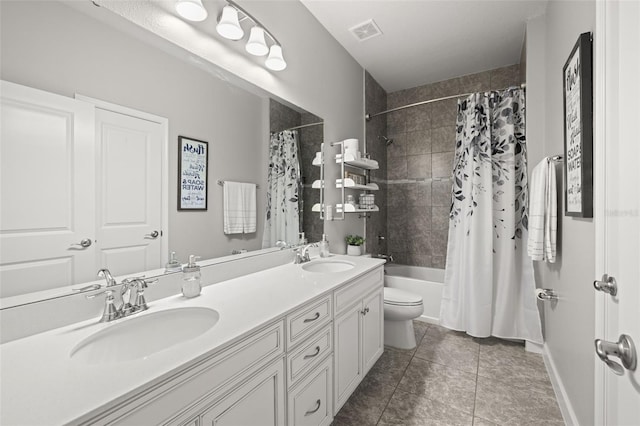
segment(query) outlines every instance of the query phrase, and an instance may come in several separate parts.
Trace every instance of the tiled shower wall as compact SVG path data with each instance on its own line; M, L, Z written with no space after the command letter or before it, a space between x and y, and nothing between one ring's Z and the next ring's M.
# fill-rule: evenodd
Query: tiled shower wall
M371 181L379 185L380 190L375 192L375 202L381 211L370 214L366 222L366 252L373 254L387 254L387 226L387 163L386 144L382 136L387 136L387 121L385 116L381 115L366 122L366 152L379 163L379 169L370 172ZM365 104L367 113L374 114L387 109L387 95L383 88L366 71L365 76Z
M457 99L450 99L401 110L386 115L388 137L393 139L393 143L386 148L387 164L387 248L398 264L444 268L447 248L452 166L454 157ZM465 93L502 89L520 84L520 70L518 64L510 66L390 93L386 97L388 109L428 100ZM371 140L367 123L367 143ZM370 240L371 236L367 225L367 235Z
M323 125L317 125L299 130L300 158L302 181L302 197L300 197L299 206L301 213L302 227L309 241L320 241L323 231L323 221L319 218L319 214L310 212L313 204L319 202L319 191L313 190L311 186L314 180L319 179L320 174L319 167L312 166L312 161L323 140ZM301 113L271 99L270 104L270 131L275 132L305 124L322 122L322 119L310 113Z

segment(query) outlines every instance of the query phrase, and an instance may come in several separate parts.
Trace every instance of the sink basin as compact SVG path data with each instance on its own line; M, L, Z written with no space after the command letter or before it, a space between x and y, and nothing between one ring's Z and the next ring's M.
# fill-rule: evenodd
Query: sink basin
M106 364L141 359L199 336L214 327L219 319L219 313L213 309L195 307L166 310L121 320L109 327L95 333L80 342L70 353L70 357L74 360L89 364Z
M346 261L336 260L322 260L303 264L302 269L308 272L327 273L331 273L342 272L347 271L354 268L354 264L350 262Z

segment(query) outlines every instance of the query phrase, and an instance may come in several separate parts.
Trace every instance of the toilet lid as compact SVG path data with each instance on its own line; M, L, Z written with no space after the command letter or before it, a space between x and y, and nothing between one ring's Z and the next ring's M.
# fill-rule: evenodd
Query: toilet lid
M422 304L423 300L421 296L416 294L401 290L396 288L384 287L384 304L401 305L408 305L413 306Z

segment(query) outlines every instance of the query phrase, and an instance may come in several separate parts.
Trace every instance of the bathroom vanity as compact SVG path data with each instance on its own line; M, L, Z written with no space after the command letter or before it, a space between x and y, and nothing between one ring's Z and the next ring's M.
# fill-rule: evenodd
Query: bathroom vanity
M72 424L271 425L329 425L336 413L383 352L383 260L334 256L328 259L315 259L302 265L286 264L204 287L201 297L189 299L176 295L150 303L148 311L109 323L99 323L97 318L0 345L0 356L3 370L0 424Z

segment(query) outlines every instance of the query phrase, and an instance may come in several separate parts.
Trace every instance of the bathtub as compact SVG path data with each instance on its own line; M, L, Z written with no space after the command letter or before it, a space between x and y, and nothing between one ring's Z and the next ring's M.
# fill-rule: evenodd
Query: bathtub
M384 285L388 287L396 288L421 295L423 299L424 313L419 320L429 323L438 324L440 311L443 284L444 280L444 270L433 268L391 264L386 264L384 268L385 272Z

